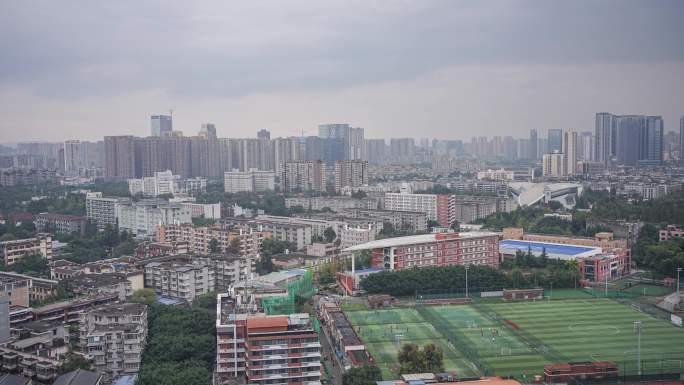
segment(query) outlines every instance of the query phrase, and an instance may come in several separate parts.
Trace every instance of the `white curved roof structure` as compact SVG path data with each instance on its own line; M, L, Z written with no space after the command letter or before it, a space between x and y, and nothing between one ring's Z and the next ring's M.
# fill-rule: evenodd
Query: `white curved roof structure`
M528 206L533 205L541 201L542 202L563 196L569 194L574 194L581 195L582 191L582 187L581 184L575 183L552 183L516 182L511 182L509 185L516 196L520 206Z

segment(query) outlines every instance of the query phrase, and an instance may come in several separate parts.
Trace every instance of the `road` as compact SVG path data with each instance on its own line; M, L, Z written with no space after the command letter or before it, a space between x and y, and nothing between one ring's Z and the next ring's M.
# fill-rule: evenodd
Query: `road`
M335 354L335 353L328 330L327 325L322 324L321 329L322 333L319 337L321 344L321 348L322 360L328 363L332 367L331 380L334 385L342 385L342 376L344 372L344 367L340 359ZM314 306L317 308L319 296L314 296Z

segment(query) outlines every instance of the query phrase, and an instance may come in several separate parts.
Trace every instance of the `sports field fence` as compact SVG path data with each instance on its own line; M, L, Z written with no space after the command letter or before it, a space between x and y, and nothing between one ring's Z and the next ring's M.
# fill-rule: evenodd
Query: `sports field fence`
M465 335L457 328L452 327L447 320L433 309L427 306L417 304L416 309L423 318L428 322L440 333L447 338L448 343L452 345L462 353L464 357L473 363L477 368L481 375L486 376L494 374L493 369L482 360L477 349Z

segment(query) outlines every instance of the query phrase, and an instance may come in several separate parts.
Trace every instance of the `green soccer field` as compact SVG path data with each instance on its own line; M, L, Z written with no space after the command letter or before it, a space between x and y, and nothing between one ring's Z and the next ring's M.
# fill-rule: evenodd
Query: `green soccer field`
M397 357L400 345L404 343L412 343L422 346L428 343L433 343L441 348L444 354L444 363L446 367L468 376L476 375L477 371L469 360L465 359L459 351L445 341L442 335L435 330L434 326L427 322L413 309L398 309L345 312L351 323L380 368L385 379L393 379L398 377L399 362Z
M387 379L397 378L397 351L400 343L414 343L421 346L430 342L437 344L444 352L446 370L456 370L461 377L483 374L526 376L543 373L543 364L585 361L614 361L619 365L621 373L637 374L636 336L634 330L634 321L642 321L641 357L643 373L655 373L684 369L684 330L665 321L656 319L610 299L567 299L566 300L465 305L427 306L418 310L410 308L369 311L353 311L346 314L383 372L383 377Z

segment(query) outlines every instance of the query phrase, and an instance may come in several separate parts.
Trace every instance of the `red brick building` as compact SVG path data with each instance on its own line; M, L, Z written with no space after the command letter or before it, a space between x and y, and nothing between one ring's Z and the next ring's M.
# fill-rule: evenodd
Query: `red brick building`
M321 373L321 347L317 333L308 314L298 314L266 316L262 313L244 313L234 299L225 294L219 294L217 306L217 364L216 373L219 378L233 377L244 378L247 385L285 384L302 385L320 383Z
M372 250L372 266L389 270L401 270L407 268L433 266L466 265L482 265L494 267L499 267L500 261L498 246L499 238L498 234L491 232L449 232L445 233L435 233L393 238L378 240L344 249L349 252L364 250Z
M629 249L616 249L609 252L579 259L578 262L581 274L583 280L590 282L604 282L606 278L611 279L621 277L630 273L631 269L631 258Z

